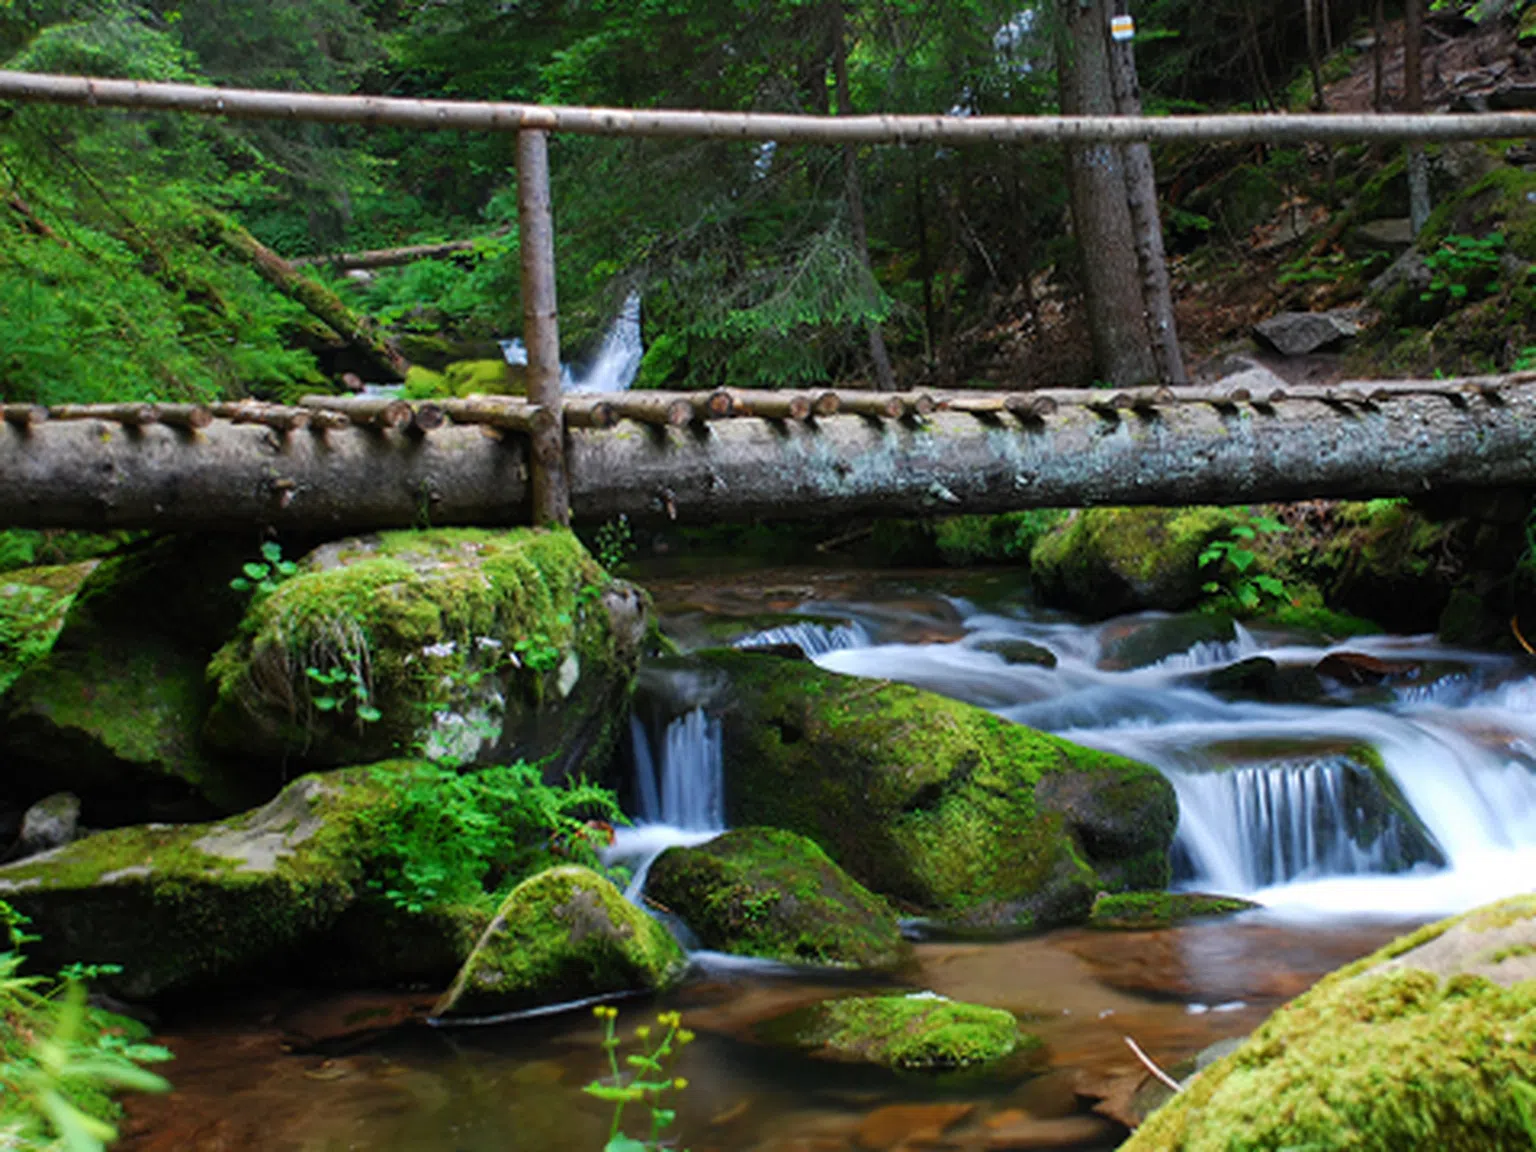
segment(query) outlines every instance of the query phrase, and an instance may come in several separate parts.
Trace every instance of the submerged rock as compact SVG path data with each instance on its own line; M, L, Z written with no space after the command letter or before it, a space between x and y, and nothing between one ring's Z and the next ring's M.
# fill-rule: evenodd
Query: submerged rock
M965 926L1029 927L1084 920L1098 891L1167 886L1169 853L1177 812L1171 786L1155 769L1111 754L1090 750L1002 719L982 709L901 684L844 676L772 657L713 650L674 665L714 676L722 725L727 821L788 829L810 837L862 884L919 911Z
M1160 929L1192 919L1228 915L1260 907L1256 903L1244 899L1203 893L1151 891L1099 895L1092 908L1089 923L1094 928L1121 930Z
M1005 1010L950 1000L929 992L902 996L852 997L820 1002L759 1025L759 1034L768 1040L801 1049L817 1057L846 1062L872 1064L901 1071L938 1072L979 1069L1000 1062L1024 1045L1039 1046L1038 1039L1021 1035L1016 1018Z
M1514 898L1426 927L1333 974L1276 1013L1233 1053L1207 1068L1146 1122L1124 1147L1124 1152L1312 1147L1381 1150L1425 1148L1515 1152L1531 1147L1515 1086L1536 1084L1536 898L1535 894Z
M493 1015L620 992L661 989L677 981L686 967L686 954L665 928L626 900L609 880L585 868L569 866L547 870L524 881L508 895L433 1014L440 1017Z
M1190 612L1177 615L1147 615L1114 622L1101 630L1099 667L1118 671L1154 665L1170 657L1187 653L1199 646L1210 648L1222 645L1236 645L1237 635L1232 618L1223 614L1200 612Z
M459 760L557 757L557 769L599 775L606 769L647 626L645 596L632 586L610 579L568 531L446 529L388 532L326 544L305 558L300 573L252 603L238 634L215 655L207 670L216 695L205 729L210 742L234 755L289 758L316 767L372 761L404 747Z
M764 828L737 829L695 848L671 848L654 861L647 882L647 894L683 920L706 948L788 962L875 968L890 967L904 956L906 949L896 917L888 905L838 868L813 841L794 833Z

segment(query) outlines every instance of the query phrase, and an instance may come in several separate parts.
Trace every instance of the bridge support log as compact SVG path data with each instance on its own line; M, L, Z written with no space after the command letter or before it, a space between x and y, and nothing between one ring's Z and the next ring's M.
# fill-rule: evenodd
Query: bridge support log
M920 423L841 415L804 423L744 417L672 427L621 422L613 429L569 428L564 438L573 516L590 523L623 513L637 520L811 519L858 515L919 515L1103 504L1242 503L1300 498L1411 495L1433 489L1536 485L1536 383L1485 390L1461 381L1371 392L1359 405L1317 396L1291 396L1262 407L1182 403L1155 410L1091 410L1072 403L1027 419L1009 412L936 411ZM425 434L355 427L281 429L219 420L200 430L84 419L0 424L0 526L102 529L114 527L216 528L261 524L296 529L339 532L423 524L516 524L533 520L526 436L450 425Z

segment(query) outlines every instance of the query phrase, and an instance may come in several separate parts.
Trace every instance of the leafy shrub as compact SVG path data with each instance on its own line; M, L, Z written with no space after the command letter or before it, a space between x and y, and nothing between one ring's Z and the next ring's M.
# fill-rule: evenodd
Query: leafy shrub
M445 764L420 763L407 768L378 769L375 778L389 793L379 832L386 849L372 883L394 906L416 913L433 903L476 903L513 883L556 854L595 866L592 819L614 822L623 820L615 795L606 789L580 780L564 786L546 784L536 767L521 762L461 769Z

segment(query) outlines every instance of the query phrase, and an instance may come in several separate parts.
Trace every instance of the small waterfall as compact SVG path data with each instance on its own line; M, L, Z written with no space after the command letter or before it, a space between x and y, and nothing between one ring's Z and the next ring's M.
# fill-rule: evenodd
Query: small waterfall
M1246 893L1303 878L1381 873L1399 870L1408 864L1404 823L1399 814L1363 803L1362 792L1376 792L1368 773L1343 759L1313 762L1261 764L1216 771L1165 771L1174 786L1180 809L1178 848L1200 886L1228 892Z
M797 646L810 659L836 651L868 647L872 641L866 629L856 622L828 625L808 621L773 627L736 640L732 646L739 648L754 648L787 645Z
M568 365L561 365L561 389L567 392L610 392L628 390L637 373L643 354L640 313L642 296L637 292L631 292L607 331L589 367L578 379ZM521 339L513 338L498 341L504 358L511 365L524 367L527 363L526 347Z
M614 843L604 854L605 863L624 862L632 868L632 878L625 894L631 901L638 901L651 863L668 847L697 845L724 832L723 744L720 720L697 707L670 722L661 738L659 757L654 751L644 723L632 714L629 725L634 758L638 820L634 827L617 829Z

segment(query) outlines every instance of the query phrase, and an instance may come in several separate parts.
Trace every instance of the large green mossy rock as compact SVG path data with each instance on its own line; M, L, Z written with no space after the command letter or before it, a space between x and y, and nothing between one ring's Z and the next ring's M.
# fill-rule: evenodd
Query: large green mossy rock
M566 866L544 871L523 882L508 895L451 986L433 1011L439 1017L494 1015L619 992L661 989L675 982L686 968L686 955L666 928L626 901L613 883L585 868Z
M1100 618L1147 607L1177 612L1199 600L1204 577L1197 561L1203 548L1245 518L1237 511L1208 507L1174 508L1095 508L1076 511L1039 539L1030 555L1031 578L1039 594L1049 602Z
M722 717L727 820L733 825L769 825L808 835L860 883L915 910L964 926L1021 928L1085 920L1097 891L1166 887L1177 810L1172 788L1155 769L1117 756L1088 749L1001 719L990 712L905 685L838 675L798 661L717 649L675 662L716 681L711 708Z
M816 1057L842 1062L871 1064L902 1071L934 1073L984 1069L1012 1055L1023 1044L1038 1046L1039 1040L1021 1035L1016 1018L1005 1010L950 1000L927 992L905 996L851 997L819 1002L764 1023L758 1030L766 1040L801 1049Z
M1427 1147L1452 1152L1525 1152L1533 1145L1515 1097L1515 1083L1536 1084L1536 896L1528 894L1429 926L1332 975L1270 1017L1239 1049L1202 1072L1138 1130L1123 1152L1226 1152L1230 1149L1344 1148L1375 1152Z
M97 565L99 561L89 560L73 564L22 569L0 573L0 697L27 668L50 652L80 585Z
M696 848L670 848L653 863L647 879L647 894L683 920L706 948L788 962L866 968L889 968L901 960L907 951L896 916L888 904L847 875L811 840L791 832L762 828L736 829Z
M643 641L648 613L642 593L628 584L611 580L568 531L445 529L389 532L326 544L305 557L299 573L253 602L235 637L217 652L207 668L215 696L205 729L209 743L235 756L284 758L315 767L366 762L410 749L459 760L553 758L553 769L601 775L608 765Z
M394 911L366 886L370 862L382 851L377 814L389 798L379 776L397 765L386 764L296 779L268 804L247 813L209 824L132 826L103 832L0 869L0 898L31 918L30 929L40 938L27 947L28 959L45 970L74 961L121 965L122 972L101 980L108 990L136 999L273 978L279 974L351 982L447 977L468 952L485 918L473 909L433 908L414 918Z
M22 804L63 788L82 796L85 822L99 826L149 819L186 819L236 811L270 797L279 781L274 770L255 774L218 761L202 744L200 731L209 696L202 671L211 652L236 625L245 599L228 586L251 550L244 539L181 536L160 538L97 564L78 586L51 650L24 670L0 702L0 758L7 766L6 786Z

